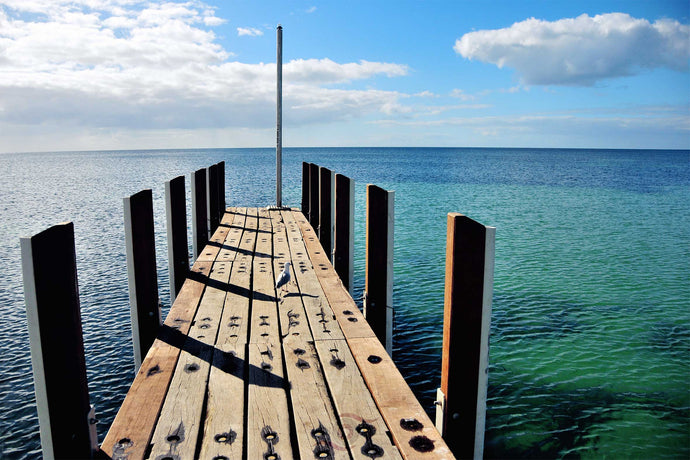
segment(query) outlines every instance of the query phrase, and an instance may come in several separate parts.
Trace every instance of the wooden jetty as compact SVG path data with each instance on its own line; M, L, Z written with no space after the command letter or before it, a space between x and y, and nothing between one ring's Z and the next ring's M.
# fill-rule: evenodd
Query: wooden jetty
M339 279L308 221L300 211L231 208L194 264L153 345L143 361L134 382L100 449L111 458L247 458L251 459L326 458L451 458L452 454ZM292 263L291 280L285 292L275 290L275 280L286 262Z
M448 214L443 360L435 427L391 359L392 229L393 193L367 186L367 273L364 315L351 297L352 271L353 181L312 164L303 164L302 209L225 207L224 162L192 174L193 237L195 261L190 269L187 252L184 177L166 182L166 198L171 296L174 301L165 320L161 322L156 273L151 190L145 190L124 199L125 226L136 377L102 444L96 438L94 407L89 404L79 305L73 224L61 224L21 241L28 318L43 454L45 458L173 459L429 459L482 458L483 451L495 229L484 226L458 213ZM287 285L276 288L276 279L289 261L291 278Z

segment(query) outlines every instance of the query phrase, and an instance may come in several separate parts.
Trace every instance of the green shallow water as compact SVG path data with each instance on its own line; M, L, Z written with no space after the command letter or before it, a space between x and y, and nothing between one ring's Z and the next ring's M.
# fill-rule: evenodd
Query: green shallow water
M485 454L495 458L689 458L690 450L690 152L497 149L284 149L284 203L300 206L301 161L314 162L356 179L355 296L360 303L364 284L364 214L366 182L395 191L395 362L433 419L435 393L440 381L446 224L447 212L460 212L497 229ZM75 221L81 301L91 398L99 413L99 436L103 437L133 378L121 199L144 188L153 188L160 293L163 304L169 305L163 198L163 181L225 159L226 164L228 204L264 206L273 202L274 157L271 149L228 149L222 150L58 153L0 156L0 206L3 218L0 224L0 287L0 458L40 458L21 279L18 238L64 220Z

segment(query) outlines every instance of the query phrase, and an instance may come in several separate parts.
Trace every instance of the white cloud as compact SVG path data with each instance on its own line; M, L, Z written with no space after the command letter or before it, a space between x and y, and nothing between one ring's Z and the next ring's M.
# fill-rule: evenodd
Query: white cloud
M178 2L155 2L140 0L24 0L0 0L0 131L11 130L11 126L71 126L75 129L130 129L265 128L273 125L275 117L275 64L230 62L231 53L220 46L211 26L225 21L215 16L213 9L198 1ZM284 63L284 122L296 124L363 117L371 113L391 113L404 110L398 102L404 96L394 91L337 89L328 86L381 76L392 77L407 74L407 67L399 64L373 62L337 63L328 59L300 59Z
M679 70L687 70L690 56L690 26L674 20L664 19L651 23L644 19L637 19L623 13L611 13L591 17L587 15L550 22L532 18L503 29L474 31L466 34L455 42L454 51L466 58L491 63L501 68L506 67L514 68L525 84L544 85L592 85L603 79L634 75L644 69L663 67Z
M306 13L311 14L309 13L314 13L317 9L316 5L311 7L306 10Z
M237 28L238 36L262 36L263 34L264 33L260 30L255 28L247 28L239 27Z

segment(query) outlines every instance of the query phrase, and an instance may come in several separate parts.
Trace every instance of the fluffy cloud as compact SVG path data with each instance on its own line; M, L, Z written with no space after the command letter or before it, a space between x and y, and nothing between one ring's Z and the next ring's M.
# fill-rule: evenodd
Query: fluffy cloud
M592 85L603 79L633 75L644 69L663 67L679 70L687 70L690 56L690 27L673 20L663 19L651 23L644 19L637 19L622 13L612 13L591 17L587 15L550 22L532 18L503 29L474 31L466 34L456 41L454 51L466 58L491 63L501 68L505 66L515 69L525 84L546 85Z
M250 64L228 61L233 55L218 44L212 27L223 22L210 7L196 0L184 2L155 2L140 0L0 0L0 122L19 125L70 124L86 127L106 127L146 129L177 129L239 127L254 128L272 126L275 115L275 64ZM405 75L408 69L401 65L375 62L337 63L327 59L292 60L284 64L283 104L286 122L301 123L342 119L374 112L390 113L398 104L399 94L391 91L335 89L331 86L381 75L392 76Z

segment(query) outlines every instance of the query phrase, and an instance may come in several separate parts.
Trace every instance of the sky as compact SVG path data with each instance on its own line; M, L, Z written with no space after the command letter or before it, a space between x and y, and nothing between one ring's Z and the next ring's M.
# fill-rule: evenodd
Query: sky
M282 0L175 1L135 0L0 0L0 152L194 148L270 147L276 146L276 27L283 27L283 147L389 146L690 149L690 2L686 0L507 1L449 0L286 1Z

